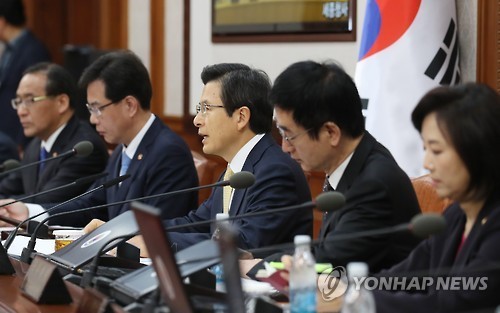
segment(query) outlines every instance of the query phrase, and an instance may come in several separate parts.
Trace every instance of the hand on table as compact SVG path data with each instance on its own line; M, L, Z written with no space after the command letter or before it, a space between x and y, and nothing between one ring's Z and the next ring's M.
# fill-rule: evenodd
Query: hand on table
M28 216L29 212L27 207L24 203L20 202L16 202L16 203L11 204L4 207L0 208L0 216L1 216L12 219L22 221L28 218ZM0 201L0 205L14 201L13 199L3 199L1 200ZM12 226L11 224L1 221L0 222L0 226Z

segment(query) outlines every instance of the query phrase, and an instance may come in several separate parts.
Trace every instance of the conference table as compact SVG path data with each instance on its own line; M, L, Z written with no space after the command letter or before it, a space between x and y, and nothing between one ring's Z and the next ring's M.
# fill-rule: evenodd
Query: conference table
M79 302L83 295L83 290L79 287L66 281L65 283L74 302L68 305L41 305L33 302L23 295L21 288L24 278L30 266L11 257L10 260L16 272L14 275L0 275L0 313L6 312L7 313L19 312L34 313L56 313L77 312Z
M37 304L23 294L21 287L30 267L31 266L20 261L14 257L9 256L9 259L15 270L15 275L0 275L0 313L6 312L7 313L21 312L32 313L52 313L73 312L77 313L92 312L96 312L96 310L88 310L86 305L83 305L82 299L90 293L84 291L82 288L72 283L64 281L72 299L72 304L53 305ZM318 294L318 303L317 312L336 312L340 311L341 302L332 303L323 302ZM111 306L112 312L124 312L122 308L113 303ZM49 245L53 246L53 242ZM78 308L81 304L82 308ZM15 243L13 246L17 246Z

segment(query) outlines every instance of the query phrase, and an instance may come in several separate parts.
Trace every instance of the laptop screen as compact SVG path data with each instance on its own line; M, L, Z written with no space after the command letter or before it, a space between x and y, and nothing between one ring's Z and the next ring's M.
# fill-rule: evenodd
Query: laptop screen
M127 211L102 225L93 231L81 237L69 245L59 250L48 256L49 259L68 269L73 270L77 269L89 262L99 251L102 247L115 238L134 233L138 231L138 227L133 212ZM120 239L108 246L103 252L107 252L124 240Z

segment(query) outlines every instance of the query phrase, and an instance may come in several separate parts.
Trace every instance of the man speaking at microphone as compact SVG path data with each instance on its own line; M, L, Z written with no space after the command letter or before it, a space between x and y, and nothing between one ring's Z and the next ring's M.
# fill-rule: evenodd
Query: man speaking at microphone
M94 192L60 207L50 212L52 214L146 196L197 186L198 178L191 153L186 143L149 110L152 93L152 86L147 70L138 57L129 51L116 51L101 56L85 70L80 79L80 84L87 92L87 108L91 114L90 122L96 125L97 132L109 143L118 145L110 158L105 171L113 178L129 173L130 178L115 186ZM183 194L176 197L150 199L147 203L162 209L163 218L171 218L184 215L190 210L196 207L198 201L196 192ZM85 213L70 214L52 219L51 224L84 226L93 218L107 220L115 217L129 209L129 203L104 209L89 211ZM11 217L23 220L28 216L28 208L22 203L16 203L7 207L7 213ZM35 206L29 204L29 216L39 213L52 205ZM110 177L96 181L92 187L100 185Z
M164 221L165 228L176 225L187 225L179 232L169 232L169 238L174 249L180 250L206 239L210 239L213 228L209 225L194 227L188 225L194 222L215 219L217 213L227 212L232 217L252 212L269 211L266 215L237 219L231 222L238 232L238 247L245 249L255 248L267 245L292 241L296 234L312 234L312 211L308 209L271 213L274 209L302 203L310 200L310 191L303 172L298 165L282 151L270 133L272 125L272 110L267 100L270 84L267 74L242 64L232 64L224 63L205 67L201 75L204 86L199 103L196 108L197 113L193 122L202 138L203 153L221 156L228 164L227 171L219 178L227 180L231 172L249 171L255 175L255 183L248 189L214 188L209 198L186 216ZM143 244L137 239L134 243L143 248Z
M14 172L4 178L0 184L0 198L13 197L18 198L37 193L70 183L79 178L102 172L106 165L108 154L104 142L95 131L87 122L78 120L74 113L75 107L76 86L71 74L58 64L44 63L36 64L26 69L17 88L16 97L11 101L12 109L16 111L24 131L24 135L28 137L35 137L25 149L22 165L28 164L64 153L70 150L81 141L88 141L92 143L93 149L89 156L83 157L71 156L28 167ZM30 200L36 203L64 201L83 192L89 187L90 183L74 186L61 190L34 197Z

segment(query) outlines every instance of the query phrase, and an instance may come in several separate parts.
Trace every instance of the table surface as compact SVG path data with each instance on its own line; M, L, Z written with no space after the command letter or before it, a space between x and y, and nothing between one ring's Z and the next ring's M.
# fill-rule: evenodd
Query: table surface
M13 313L17 312L30 313L52 313L73 312L77 312L78 302L83 294L83 290L79 287L65 281L74 303L67 305L39 305L33 302L23 295L20 287L30 266L26 264L11 258L11 263L16 271L16 275L0 275L0 312L6 312Z

